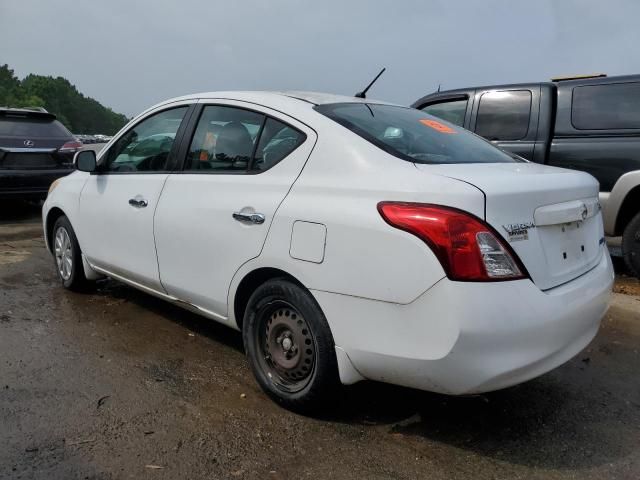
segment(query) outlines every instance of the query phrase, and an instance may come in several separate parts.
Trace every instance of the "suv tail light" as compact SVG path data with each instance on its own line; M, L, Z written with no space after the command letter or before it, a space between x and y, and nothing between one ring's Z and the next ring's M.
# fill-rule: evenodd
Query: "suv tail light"
M77 151L79 149L83 147L83 145L81 142L74 140L75 141L71 141L67 142L58 149L59 152L64 153L73 153Z
M447 275L451 280L464 281L487 281L510 280L526 278L526 271L508 245L504 243L493 229L480 219L468 213L457 209L430 204L395 202L379 202L378 212L389 225L415 235L426 243L432 250L442 265Z

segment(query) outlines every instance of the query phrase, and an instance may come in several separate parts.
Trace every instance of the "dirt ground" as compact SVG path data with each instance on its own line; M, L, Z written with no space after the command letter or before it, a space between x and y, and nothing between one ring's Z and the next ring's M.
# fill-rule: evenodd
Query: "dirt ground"
M481 396L455 398L367 382L348 388L343 405L323 418L307 418L278 408L260 391L247 366L238 333L113 281L103 281L93 294L76 294L64 291L55 277L52 258L45 250L37 225L37 207L26 207L17 214L0 214L0 277L0 479L118 479L122 478L187 479L326 479L639 479L640 471L640 283L620 273L610 309L595 340L573 360L549 374L514 388Z

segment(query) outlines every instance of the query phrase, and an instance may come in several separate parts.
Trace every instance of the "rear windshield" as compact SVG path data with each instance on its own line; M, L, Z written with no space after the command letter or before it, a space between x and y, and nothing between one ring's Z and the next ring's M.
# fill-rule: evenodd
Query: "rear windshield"
M57 120L37 118L13 117L0 117L0 136L37 137L67 138L71 136L70 132Z
M483 139L460 127L416 109L397 106L362 103L340 103L315 106L317 111L337 122L387 152L399 158L416 163L427 164L492 163L501 163L523 161L517 157L502 151Z

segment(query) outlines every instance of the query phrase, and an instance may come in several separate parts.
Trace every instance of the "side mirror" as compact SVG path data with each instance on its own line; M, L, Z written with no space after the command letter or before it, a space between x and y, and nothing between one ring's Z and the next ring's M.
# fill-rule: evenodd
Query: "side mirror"
M92 172L96 171L97 166L96 157L95 151L91 150L84 150L76 153L74 157L74 162L76 166L77 170L85 172Z

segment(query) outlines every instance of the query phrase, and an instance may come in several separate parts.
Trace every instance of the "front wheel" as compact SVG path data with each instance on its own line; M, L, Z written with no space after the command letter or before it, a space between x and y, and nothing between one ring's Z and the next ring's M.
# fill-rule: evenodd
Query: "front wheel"
M622 238L622 254L626 265L632 274L639 278L640 278L640 212L633 217L624 230Z
M285 279L273 279L258 287L249 300L243 322L243 339L246 352L253 372L262 389L273 399L284 407L295 411L310 412L326 409L338 396L340 385L334 343L326 318L309 292L302 287Z
M52 241L52 247L58 277L65 288L76 291L81 291L86 289L90 283L86 278L83 267L81 251L74 231L67 217L62 215L56 221L53 228Z

